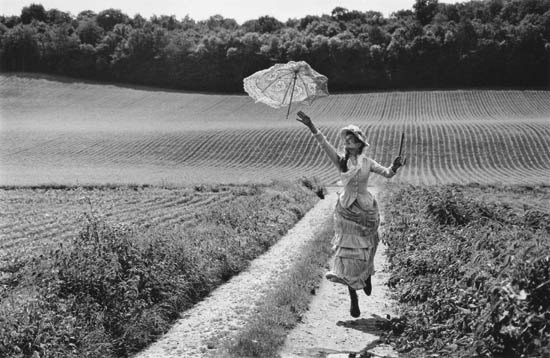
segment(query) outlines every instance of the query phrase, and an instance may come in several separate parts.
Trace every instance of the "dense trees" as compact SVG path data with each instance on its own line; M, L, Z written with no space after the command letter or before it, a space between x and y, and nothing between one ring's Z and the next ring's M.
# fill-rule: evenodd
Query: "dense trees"
M328 77L332 91L398 88L505 86L535 87L548 86L550 81L550 0L490 0L451 4L440 3L436 0L415 0L411 10L401 10L386 18L380 13L372 11L363 12L337 7L329 14L287 20L284 24L270 15L250 20L240 25L233 19L215 15L204 21L196 21L188 17L179 20L172 16L161 15L146 19L139 15L131 18L117 9L109 9L96 13L84 10L75 17L56 9L47 10L35 3L23 8L19 16L0 16L0 63L2 71L32 71L61 74L94 79L119 81L194 90L225 91L241 91L243 78L274 63L303 59Z

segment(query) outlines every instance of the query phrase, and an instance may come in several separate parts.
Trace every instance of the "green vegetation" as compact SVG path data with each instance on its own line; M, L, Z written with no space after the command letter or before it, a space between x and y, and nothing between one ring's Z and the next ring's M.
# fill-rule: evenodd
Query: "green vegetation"
M223 201L204 210L195 210L196 221L175 228L151 226L148 230L124 224L108 224L90 212L79 234L68 242L38 253L32 258L20 257L1 269L0 294L0 352L2 356L19 357L30 357L37 354L41 357L124 357L141 349L167 330L179 313L203 298L211 290L247 266L249 262L267 249L301 218L316 202L317 196L301 184L279 182L268 185L232 186L230 192L234 199L229 204ZM213 186L203 186L194 189L215 192L221 189Z
M540 87L548 85L550 49L550 0L498 0L472 1L454 4L440 3L436 0L411 0L412 9L397 11L388 18L375 11L364 12L337 7L329 14L292 19L283 23L269 16L252 19L240 25L233 19L215 15L204 21L196 21L188 17L181 19L166 15L144 18L138 14L131 18L117 9L107 9L98 13L83 11L75 17L56 9L46 9L39 3L22 8L21 15L0 16L0 62L2 71L22 71L52 73L94 79L160 86L180 89L242 92L242 78L274 63L292 60L306 60L318 71L329 77L332 91L396 88L473 87L500 86Z
M387 337L405 357L439 356L444 357L539 357L550 355L550 240L550 187L493 187L473 185L465 186L452 185L437 187L413 187L395 188L386 205L387 230L385 236L392 273L389 283L398 299L401 317L392 319L392 331ZM522 197L524 202L517 202L516 197Z

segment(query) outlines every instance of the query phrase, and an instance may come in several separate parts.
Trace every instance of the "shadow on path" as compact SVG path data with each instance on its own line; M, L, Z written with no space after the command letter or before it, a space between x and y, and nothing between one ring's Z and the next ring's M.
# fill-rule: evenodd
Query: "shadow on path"
M391 325L389 320L374 314L372 318L362 318L353 320L343 321L339 321L335 324L338 326L358 330L362 332L372 334L379 335L386 331L391 329Z

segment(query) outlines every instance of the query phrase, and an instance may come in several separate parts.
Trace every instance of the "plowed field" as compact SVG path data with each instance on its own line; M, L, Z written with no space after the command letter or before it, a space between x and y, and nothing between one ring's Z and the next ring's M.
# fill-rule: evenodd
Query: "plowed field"
M320 150L308 131L293 119L284 119L285 110L274 110L243 95L218 95L176 92L66 81L20 75L8 76L0 76L1 106L0 157L1 185L44 184L103 184L107 183L176 184L264 182L273 179L293 179L305 176L315 176L329 183L338 180L338 174ZM308 112L335 146L339 145L338 128L352 122L366 130L371 145L370 156L387 166L396 154L401 131L407 133L404 148L409 163L395 180L419 184L464 183L468 182L538 184L550 181L550 91L455 90L451 91L433 91L336 94L316 102L310 107L295 107ZM375 178L373 184L385 179Z
M190 224L195 212L231 199L232 195L222 192L197 192L184 189L120 189L119 184L149 184L190 188L194 185L259 182L315 176L328 184L338 181L338 173L322 152L308 130L293 119L284 119L286 110L274 110L243 95L219 95L176 92L79 82L26 75L2 75L0 79L1 128L0 133L0 185L41 185L42 189L19 188L14 190L0 189L0 254L19 248L31 248L75 234L80 227L79 216L94 209L115 222L147 226ZM417 184L466 183L470 182L538 185L550 182L550 91L457 90L453 91L434 91L337 94L316 102L310 107L294 107L308 112L335 146L339 145L338 128L352 122L366 130L372 158L387 166L397 153L401 131L406 133L404 150L408 163L393 180ZM83 189L80 184L116 184L112 188ZM77 185L66 190L47 190L48 185L67 185ZM379 184L387 179L374 176L370 184Z

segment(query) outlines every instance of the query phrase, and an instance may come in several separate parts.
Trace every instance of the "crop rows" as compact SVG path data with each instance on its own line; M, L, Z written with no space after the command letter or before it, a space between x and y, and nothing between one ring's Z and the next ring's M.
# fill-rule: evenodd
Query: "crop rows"
M4 122L13 126L23 126L31 121L35 128L39 122L51 126L62 122L70 127L76 123L81 128L86 125L91 129L100 124L107 130L123 126L134 128L138 125L154 130L176 128L183 123L186 127L203 128L210 125L229 128L285 121L286 108L275 110L262 104L255 104L248 96L187 93L181 92L128 88L111 85L60 82L51 79L1 75L0 80L0 105ZM316 101L311 107L294 105L295 109L303 109L322 121L374 121L423 122L457 120L485 120L548 119L550 112L550 91L533 90L453 90L449 91L400 91L376 93L334 94Z
M81 182L86 182L86 177L78 177L78 172L89 167L97 177L91 182L108 183L113 181L112 170L128 182L148 183L163 180L162 174L179 184L251 181L266 181L272 179L294 179L304 176L316 176L330 184L338 179L338 174L305 128L288 126L289 127L228 129L213 131L184 131L169 133L86 134L43 140L41 144L21 148L17 138L2 138L2 163L6 169L14 168L15 173L22 168L31 171L27 178L40 182L40 177L45 176L55 183L57 172L62 167L69 178L71 174ZM366 132L371 145L370 156L384 165L389 165L396 154L401 131L405 133L404 153L408 158L408 164L396 179L404 182L430 184L479 182L533 184L547 182L550 172L550 124L545 121L523 119L514 121L444 121L420 123L397 123L357 122ZM335 146L339 146L338 132L340 125L323 123L320 128ZM135 178L133 174L136 168L141 169L144 176ZM41 143L41 134L37 133L32 140L36 143ZM374 184L382 178L373 177Z
M0 260L5 259L7 254L23 250L30 252L37 247L64 240L77 234L82 229L86 214L91 214L108 222L136 226L142 229L165 227L172 227L180 225L192 225L197 215L215 205L219 205L231 201L234 196L228 189L201 192L189 189L133 188L129 187L84 189L80 187L65 189L0 189Z
M162 188L173 184L190 188L198 184L220 184L270 181L274 179L293 180L304 177L316 177L328 185L338 181L338 171L326 157L306 128L292 119L284 120L286 109L274 110L241 95L209 95L60 81L29 76L1 76L0 81L0 185L78 185L72 190L0 189L0 260L17 250L29 251L53 241L61 241L77 233L82 225L83 213L92 212L110 221L147 227L192 225L196 213L233 200L229 191L199 192L189 189L101 189L104 184L160 184ZM403 152L409 161L393 180L413 184L479 183L488 184L547 184L550 180L550 91L457 90L453 91L414 91L331 95L307 107L293 106L308 112L335 147L340 145L338 130L352 122L364 129L371 144L368 155L387 167L397 154L401 132L406 134ZM387 180L374 175L369 183L375 186ZM95 190L82 189L79 184L100 184Z
M0 105L2 124L0 135L0 184L10 185L62 183L73 184L135 183L144 184L174 183L179 184L261 182L276 179L294 179L304 176L315 176L329 183L335 182L339 176L305 128L292 119L284 120L285 109L274 110L241 95L212 95L141 89L98 84L61 82L54 79L12 75L0 77ZM366 130L371 143L370 156L387 166L396 154L401 131L406 133L404 152L410 161L395 180L427 184L476 182L536 184L549 181L550 91L457 90L452 91L415 91L332 95L317 101L310 107L295 106L294 110L302 109L311 115L332 142L339 146L338 128L349 123L357 124ZM383 179L374 177L372 183L378 183Z

